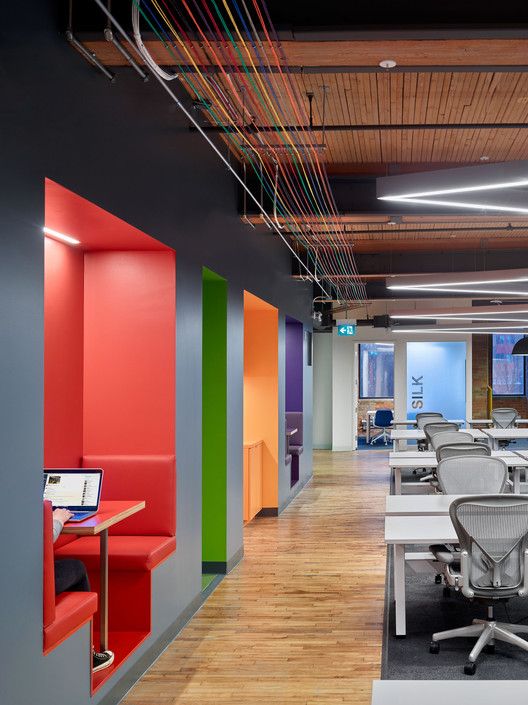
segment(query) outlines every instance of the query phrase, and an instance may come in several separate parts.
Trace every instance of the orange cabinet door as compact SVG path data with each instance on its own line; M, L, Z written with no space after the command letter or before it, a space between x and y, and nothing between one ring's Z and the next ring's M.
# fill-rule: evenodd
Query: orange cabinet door
M243 456L243 519L245 523L250 520L249 502L250 492L250 482L249 463L250 447L244 447Z
M262 508L262 442L250 448L249 453L249 515L251 519L259 513Z

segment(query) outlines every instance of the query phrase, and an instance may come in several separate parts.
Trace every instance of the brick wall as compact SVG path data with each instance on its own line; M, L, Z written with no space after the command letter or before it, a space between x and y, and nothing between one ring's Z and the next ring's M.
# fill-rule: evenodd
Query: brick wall
M487 387L491 382L489 374L490 366L491 342L491 336L485 335L473 335L472 350L472 412L473 418L487 418Z
M390 399L358 399L358 434L365 435L362 429L361 421L366 420L367 416L366 412L369 410L376 410L382 408L394 409L394 401L391 397Z
M483 335L473 335L472 397L473 409L473 418L487 418L487 386L491 384L491 344L492 340L491 336ZM505 408L503 407L515 408L523 418L528 418L528 401L525 396L513 397L499 397L493 396L493 408Z

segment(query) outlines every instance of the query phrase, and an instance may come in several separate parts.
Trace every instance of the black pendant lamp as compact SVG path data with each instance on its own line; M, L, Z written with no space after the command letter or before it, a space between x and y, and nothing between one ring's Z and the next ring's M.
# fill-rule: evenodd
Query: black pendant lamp
M512 350L512 355L527 356L528 354L528 337L524 337L517 341Z

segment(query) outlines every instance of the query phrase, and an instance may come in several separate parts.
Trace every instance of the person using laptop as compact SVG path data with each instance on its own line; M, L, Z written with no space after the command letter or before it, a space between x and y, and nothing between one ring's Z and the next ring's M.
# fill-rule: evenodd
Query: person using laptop
M90 584L86 568L83 562L78 559L59 559L54 561L55 569L55 591L57 595L63 592L70 591L90 591ZM70 510L62 508L56 508L53 512L53 541L55 542L61 533L64 525L74 515ZM114 653L109 650L102 652L98 652L92 649L92 666L93 672L97 672L110 666L114 660Z

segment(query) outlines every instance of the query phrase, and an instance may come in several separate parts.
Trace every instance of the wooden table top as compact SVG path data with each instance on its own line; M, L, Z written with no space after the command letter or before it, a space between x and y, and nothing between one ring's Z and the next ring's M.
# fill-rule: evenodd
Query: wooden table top
M62 534L71 534L81 536L87 536L96 535L115 524L144 509L146 505L145 501L123 500L125 501L110 500L100 502L99 510L96 514L82 522L68 522L63 526Z

